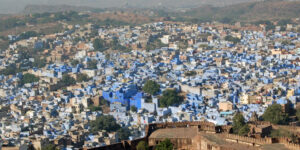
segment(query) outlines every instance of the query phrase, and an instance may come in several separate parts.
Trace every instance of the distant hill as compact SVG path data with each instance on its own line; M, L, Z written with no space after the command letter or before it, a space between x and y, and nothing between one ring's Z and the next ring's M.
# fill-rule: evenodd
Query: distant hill
M84 6L79 6L63 5L29 5L24 8L23 13L27 14L32 13L43 13L47 12L52 13L56 12L73 11L88 11L95 10L95 8Z
M262 20L284 19L300 17L300 1L267 1L263 2L256 2L237 4L229 6L221 7L208 6L196 8L187 11L183 13L178 13L174 14L179 18L185 18L203 20L216 20L225 22L225 23L233 21L239 21L248 22Z
M27 5L43 6L41 8L45 8L44 5L54 5L58 6L65 5L69 5L80 7L107 8L164 8L168 9L189 8L193 8L202 6L206 5L219 6L226 6L235 4L240 3L257 1L259 0L0 0L0 13L21 13ZM39 10L42 9L35 7ZM55 10L52 7L51 10Z
M23 13L40 13L47 12L76 11L93 11L100 12L104 10L114 10L121 9L125 11L130 11L132 8L147 11L150 9L157 12L163 17L169 16L176 17L177 20L186 21L193 21L197 22L206 21L220 21L226 23L234 22L235 21L250 22L260 20L269 20L278 19L295 18L300 16L300 0L272 0L262 1L258 2L257 0L206 0L202 1L198 0L184 0L184 5L182 0L151 0L152 4L147 4L151 1L142 0L121 0L120 4L116 4L114 3L120 0L111 0L110 3L103 3L103 6L99 6L99 4L95 1L104 1L102 0L86 0L86 5L90 5L88 6L76 6L78 0L74 0L74 5L29 5L24 9ZM125 6L120 8L114 7L103 9L105 7L111 6ZM64 0L56 4L59 4L70 0ZM123 5L123 1L128 1L127 5ZM158 4L159 3L161 7L153 7ZM92 3L96 4L92 7L89 7ZM135 7L150 7L148 8L137 8ZM136 1L138 3L132 3ZM142 5L141 2L145 2ZM165 8L164 6L170 6ZM157 1L157 3L152 2Z

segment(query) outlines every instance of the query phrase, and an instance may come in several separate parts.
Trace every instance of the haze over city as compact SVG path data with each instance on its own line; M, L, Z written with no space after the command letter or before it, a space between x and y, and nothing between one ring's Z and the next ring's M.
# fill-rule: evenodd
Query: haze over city
M0 0L0 150L176 150L300 150L300 0L295 0Z
M115 7L120 8L125 8L129 7L138 8L152 8L158 7L187 8L192 8L199 7L204 5L208 5L221 6L230 5L238 3L249 2L253 2L256 0L183 0L185 1L179 0L1 0L0 4L0 13L21 13L26 6L31 5L63 5L82 6L86 6L96 8L111 8Z

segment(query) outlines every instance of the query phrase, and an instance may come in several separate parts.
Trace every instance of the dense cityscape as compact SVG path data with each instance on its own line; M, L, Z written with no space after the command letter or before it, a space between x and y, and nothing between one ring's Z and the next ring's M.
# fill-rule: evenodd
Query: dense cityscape
M88 149L99 148L118 143L146 137L152 139L158 138L165 139L166 144L173 135L166 134L175 132L170 129L157 130L150 135L149 124L186 123L184 127L193 126L192 122L205 122L206 128L213 126L209 131L218 132L222 128L222 132L226 132L229 127L228 133L243 137L260 138L269 137L273 138L286 137L288 142L294 144L292 148L282 144L286 148L295 149L299 148L300 138L299 122L300 118L300 57L300 25L295 23L300 18L287 22L273 22L274 26L270 27L269 22L257 22L257 24L227 24L216 22L210 22L197 24L171 21L160 21L133 26L126 25L116 26L103 26L91 23L83 24L74 24L62 23L65 31L49 34L40 34L34 31L28 31L15 35L9 35L3 39L9 40L9 47L0 51L0 94L1 98L0 115L0 128L2 149ZM194 131L177 128L178 136L186 134L195 136ZM172 149L201 149L190 147L182 147L171 140L173 145L169 143ZM145 150L158 144L154 142L141 142L138 146L144 145ZM294 127L294 131L283 127L273 128L278 126ZM256 149L255 145L245 149ZM240 142L237 147L244 148Z

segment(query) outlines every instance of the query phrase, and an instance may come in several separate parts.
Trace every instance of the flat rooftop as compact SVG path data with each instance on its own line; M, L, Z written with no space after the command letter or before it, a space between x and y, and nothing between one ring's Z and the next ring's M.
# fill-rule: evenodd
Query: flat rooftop
M198 132L197 129L198 128L167 128L163 129L159 129L152 133L149 138L160 138L158 139L163 138L161 139L168 138L170 139L175 138L192 138L196 136Z

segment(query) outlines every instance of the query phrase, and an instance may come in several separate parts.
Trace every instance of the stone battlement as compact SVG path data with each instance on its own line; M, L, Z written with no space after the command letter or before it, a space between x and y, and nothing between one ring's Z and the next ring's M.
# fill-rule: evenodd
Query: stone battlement
M142 138L137 139L130 141L123 141L120 143L104 146L96 148L84 148L84 150L108 150L106 149L113 150L136 150L136 146L140 141L144 141L148 142L150 135L154 132L159 129L172 128L197 128L199 133L201 132L214 133L219 136L223 138L224 138L224 140L240 144L244 144L252 146L260 146L266 144L280 143L285 145L288 148L292 150L300 149L300 144L294 144L289 142L291 141L287 138L271 138L267 137L263 138L258 138L246 137L233 134L230 134L231 129L232 131L232 126L216 126L212 123L204 121L197 121L193 122L178 122L154 123L150 124L145 127L145 130L146 136ZM269 125L274 126L268 122L258 122L254 124L257 125ZM298 129L300 127L293 127L283 126L286 128L294 129ZM278 126L274 125L275 128L280 126ZM227 150L224 146L224 150ZM228 150L232 150L233 149L228 149Z
M300 145L298 144L288 143L283 144L289 149L292 150L299 150L300 149Z
M272 144L272 138L258 138L246 137L233 134L224 134L226 133L223 134L226 139L228 139L235 140L237 143L242 142L249 143L253 145L253 146L257 145Z

